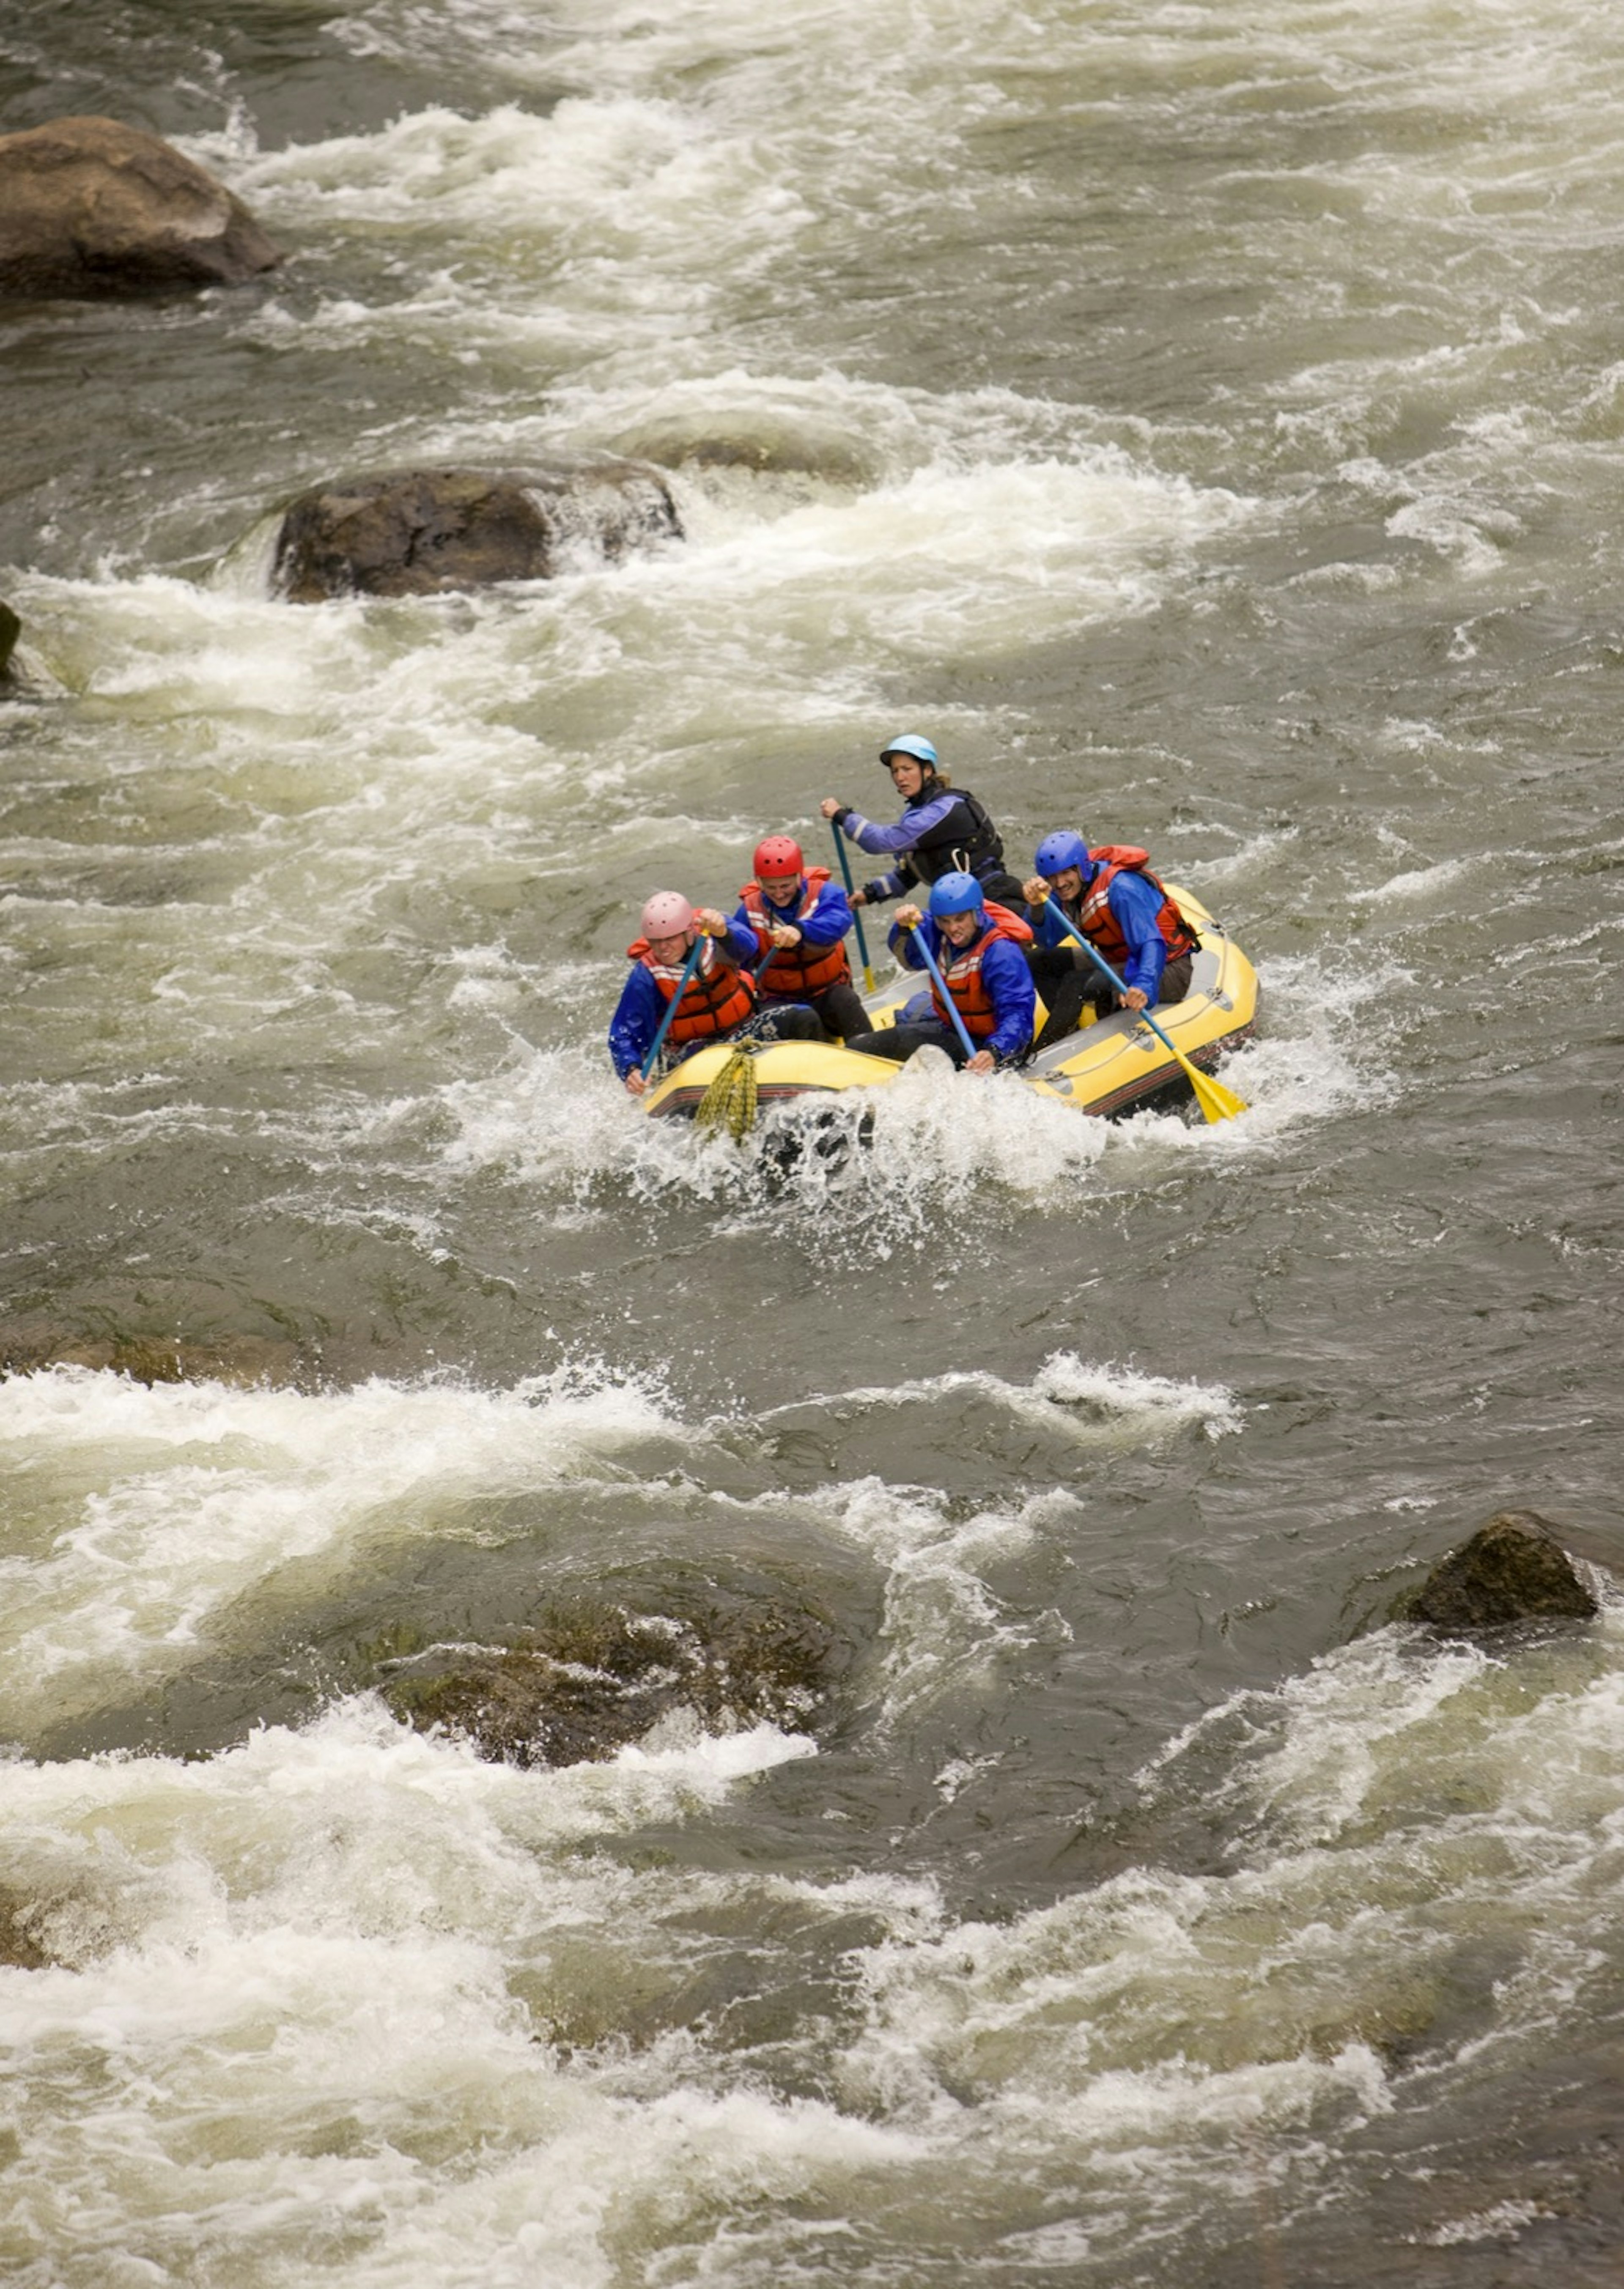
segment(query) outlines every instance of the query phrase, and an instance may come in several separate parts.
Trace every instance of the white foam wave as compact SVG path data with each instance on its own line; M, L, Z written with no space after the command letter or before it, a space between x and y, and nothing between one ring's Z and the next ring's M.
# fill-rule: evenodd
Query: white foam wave
M768 1732L567 1775L520 1774L401 1730L368 1703L350 1704L300 1735L271 1729L206 1766L145 1759L0 1768L12 1873L42 1910L35 1930L75 1968L2 1973L20 2126L39 2169L40 2200L22 2231L43 2254L69 2231L82 2260L105 2238L108 2278L134 2261L187 2276L227 2237L236 2279L270 2280L288 2244L347 2243L346 2273L397 2280L436 2251L435 2279L505 2278L516 2234L529 2267L543 2243L576 2283L597 2280L612 2211L658 2190L668 2205L767 2174L788 2194L825 2174L905 2160L909 2144L885 2126L844 2123L831 2109L679 2082L644 2102L621 2091L614 2045L598 2067L572 2070L516 1991L546 1994L556 1950L570 1966L557 2005L577 2015L625 1998L628 1966L677 1983L700 1953L680 1918L725 1888L701 1877L649 1881L573 1849L580 1838L690 1816L807 1745Z
M844 1535L876 1557L884 1566L884 1686L875 1719L882 1734L950 1701L960 1712L983 1700L1002 1663L1019 1660L1040 1642L1063 1640L1068 1633L1059 1615L1017 1618L987 1585L985 1571L1026 1550L1036 1535L1034 1507L980 1511L965 1520L948 1519L939 1499L899 1491L873 1478L843 1488L826 1508Z
M1355 903L1380 905L1396 898L1410 903L1421 903L1438 891L1449 888L1473 871L1475 862L1466 858L1457 858L1396 874L1380 886L1369 889L1350 891L1349 897Z
M852 1409L891 1409L944 1403L950 1411L969 1393L1004 1408L1015 1418L1059 1431L1078 1444L1108 1444L1169 1435L1186 1425L1199 1425L1213 1438L1241 1427L1234 1396L1221 1386L1180 1381L1082 1360L1073 1352L1064 1350L1045 1360L1030 1386L1020 1386L986 1370L957 1370L886 1386L856 1388L831 1399L805 1403L836 1406L848 1420Z
M431 1382L408 1391L377 1381L340 1394L235 1389L205 1383L145 1387L112 1373L60 1368L0 1380L0 1448L28 1460L28 1553L4 1559L5 1693L12 1725L80 1711L184 1666L222 1612L295 1559L340 1580L382 1531L395 1545L412 1533L454 1534L458 1505L474 1496L574 1479L616 1479L620 1452L671 1424L651 1384L569 1367L500 1394Z
M729 1230L772 1228L812 1250L822 1264L887 1263L931 1250L946 1216L965 1210L964 1248L992 1244L1002 1214L1085 1215L1110 1183L1156 1183L1171 1157L1249 1157L1345 1106L1391 1088L1389 1078L1372 1072L1357 1016L1381 982L1370 972L1342 977L1309 961L1266 966L1270 1022L1265 1034L1228 1062L1223 1078L1246 1100L1245 1117L1212 1125L1179 1113L1145 1113L1113 1125L1032 1093L1017 1076L967 1080L929 1054L915 1057L890 1083L843 1096L837 1107L777 1113L739 1146L722 1135L699 1136L688 1121L648 1120L632 1109L598 1050L518 1051L484 1080L451 1083L441 1095L455 1130L444 1151L452 1169L508 1168L521 1181L573 1196L578 1211L602 1212L605 1184L654 1205L674 1194L726 1207ZM783 1140L820 1137L831 1118L854 1141L832 1155L804 1148L787 1169L780 1164ZM932 1171L928 1191L916 1181L922 1167Z

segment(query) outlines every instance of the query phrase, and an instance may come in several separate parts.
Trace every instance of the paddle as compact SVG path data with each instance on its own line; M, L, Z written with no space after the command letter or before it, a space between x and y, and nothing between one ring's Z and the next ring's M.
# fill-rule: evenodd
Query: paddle
M968 1061L977 1054L975 1046L969 1034L961 1015L947 987L939 967L920 927L915 926L911 935L932 977L941 1002L947 1008Z
M830 821L836 852L849 898L856 894L844 833L838 820ZM870 961L860 911L853 907L852 915L867 991L872 993L875 989L875 977Z
M703 933L697 935L690 950L677 986L668 1004L653 1041L641 1067L642 1077L647 1080L659 1057L677 1007L703 953L705 937Z
M1141 1019L1172 1055L1189 1080L1206 1121L1213 1124L1248 1110L1245 1100L1201 1072L1175 1045L1147 1009L1132 1013ZM1071 921L1052 895L1044 901L1045 908L1079 945L1120 994L1127 990L1112 968Z

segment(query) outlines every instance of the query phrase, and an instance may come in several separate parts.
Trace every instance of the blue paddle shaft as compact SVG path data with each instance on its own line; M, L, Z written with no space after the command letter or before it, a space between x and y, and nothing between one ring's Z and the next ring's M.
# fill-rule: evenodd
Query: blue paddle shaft
M967 1058L972 1058L977 1052L960 1013L949 993L921 928L915 926L911 936L930 973L940 1001L948 1012Z
M838 818L830 821L836 852L849 899L855 895L855 888L844 835ZM872 970L860 909L852 908L852 916L860 959L868 979L872 984Z
M1122 979L1066 914L1052 894L1045 901L1046 910L1081 947L1096 967L1121 995L1127 990ZM1153 1033L1175 1057L1180 1055L1164 1032L1151 1015L1148 1008L1132 1014L1144 1022Z
M659 1057L677 1007L702 955L705 941L704 933L700 933L690 950L677 986L668 1003L653 1041L641 1068L643 1078L647 1079Z

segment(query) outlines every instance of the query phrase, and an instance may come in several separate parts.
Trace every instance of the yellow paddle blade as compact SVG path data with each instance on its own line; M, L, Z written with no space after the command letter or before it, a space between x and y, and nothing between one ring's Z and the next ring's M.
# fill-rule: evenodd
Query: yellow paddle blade
M705 1133L724 1127L736 1144L754 1129L757 1114L757 1089L755 1062L758 1048L755 1042L740 1042L706 1089L693 1114L695 1128Z
M1197 1102L1207 1121L1213 1124L1236 1116L1248 1109L1246 1101L1218 1081L1204 1074L1189 1061L1180 1058L1192 1084Z

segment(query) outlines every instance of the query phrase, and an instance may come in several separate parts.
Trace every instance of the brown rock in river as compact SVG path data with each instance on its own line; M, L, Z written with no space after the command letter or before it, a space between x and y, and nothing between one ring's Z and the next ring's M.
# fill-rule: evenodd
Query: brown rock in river
M240 283L285 259L243 204L211 175L156 136L104 117L76 116L0 138L0 298L97 298L131 296Z
M608 1758L678 1711L714 1731L765 1721L802 1731L822 1711L829 1687L835 1633L829 1620L806 1605L751 1600L732 1607L697 1608L682 1616L638 1615L611 1606L549 1614L519 1647L457 1651L451 1667L426 1673L412 1667L392 1682L388 1696L397 1713L420 1730L443 1729L471 1743L483 1757L524 1767L557 1766Z
M277 542L273 585L292 602L309 602L350 595L404 596L547 578L569 566L617 562L635 548L682 538L681 522L665 476L649 465L610 457L583 457L519 472L460 467L398 472L334 482L298 498L287 510Z
M9 605L0 601L0 682L10 678L12 658L21 631L20 618Z
M261 1336L226 1335L208 1343L129 1330L114 1335L42 1318L0 1320L0 1376L36 1374L60 1365L116 1372L144 1384L212 1381L244 1389L291 1384L297 1380L300 1360L292 1343Z
M1558 1530L1531 1511L1500 1512L1436 1567L1421 1587L1403 1603L1400 1617L1426 1624L1444 1634L1468 1637L1524 1621L1592 1618L1598 1610L1598 1599L1578 1561L1563 1547Z

